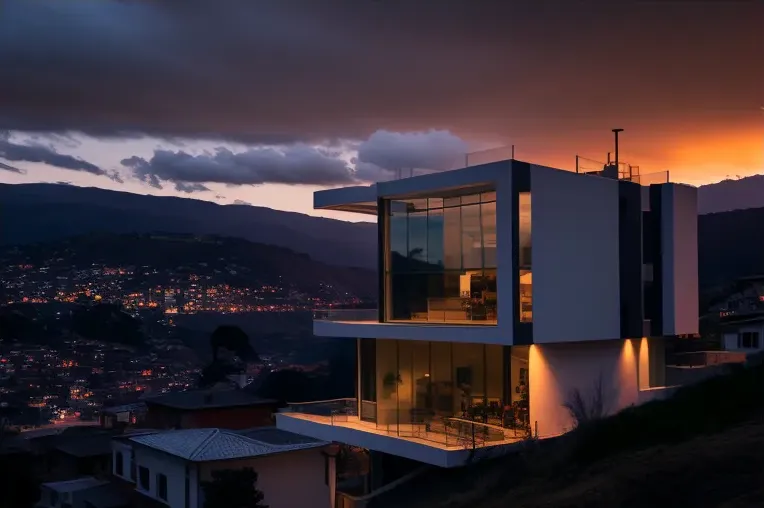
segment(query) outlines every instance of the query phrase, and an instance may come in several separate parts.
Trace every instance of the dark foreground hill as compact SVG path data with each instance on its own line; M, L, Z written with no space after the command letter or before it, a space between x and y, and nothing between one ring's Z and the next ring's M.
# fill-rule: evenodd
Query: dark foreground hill
M207 234L245 238L251 241L281 246L308 254L315 259L331 264L372 268L376 266L376 225L367 223L352 223L246 205L222 205L194 199L151 196L58 184L30 184L16 185L0 184L0 244L6 245L47 241L91 233L147 233L159 231L189 234Z
M634 508L658 507L736 508L764 506L764 365L761 357L747 368L737 365L730 368L729 373L681 389L671 398L628 409L611 417L590 423L556 440L531 442L520 453L455 469L430 468L405 484L378 497L368 507L373 508Z

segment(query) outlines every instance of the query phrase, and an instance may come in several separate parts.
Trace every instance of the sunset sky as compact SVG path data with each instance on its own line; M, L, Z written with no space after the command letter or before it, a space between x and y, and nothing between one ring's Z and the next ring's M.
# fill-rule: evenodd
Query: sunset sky
M639 166L643 173L670 170L672 180L697 185L764 171L764 1L673 1L347 0L5 0L0 9L0 183L62 182L149 194L179 195L225 203L239 202L310 213L313 190L389 178L396 167L442 165L466 152L514 144L517 159L573 170L576 154L601 162L612 147L611 128L622 127L621 159Z

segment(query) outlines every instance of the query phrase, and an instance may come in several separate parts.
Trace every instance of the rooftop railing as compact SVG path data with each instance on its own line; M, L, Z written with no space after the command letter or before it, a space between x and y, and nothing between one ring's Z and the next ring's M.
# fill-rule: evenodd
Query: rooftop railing
M429 167L410 166L391 169L388 180L395 180L459 169L508 160L515 158L515 145L506 145L495 148L467 153L455 156L451 159L445 159L434 161ZM663 171L644 174L640 174L640 168L621 161L613 171L613 178L627 180L645 186L669 182L669 171ZM616 165L612 162L606 163L576 155L575 160L575 172L595 176L605 176L608 172L607 168Z

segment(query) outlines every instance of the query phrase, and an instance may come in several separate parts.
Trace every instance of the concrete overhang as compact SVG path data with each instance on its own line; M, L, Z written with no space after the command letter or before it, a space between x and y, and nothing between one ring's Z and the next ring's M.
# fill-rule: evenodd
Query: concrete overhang
M323 190L314 192L314 209L334 210L341 211L377 215L377 190L376 185L371 185L367 186L357 186Z
M459 169L383 182L376 184L378 197L385 198L424 197L444 197L448 195L449 191L453 191L455 195L462 194L468 189L477 192L494 188L496 183L502 176L510 173L512 169L512 160L507 160Z

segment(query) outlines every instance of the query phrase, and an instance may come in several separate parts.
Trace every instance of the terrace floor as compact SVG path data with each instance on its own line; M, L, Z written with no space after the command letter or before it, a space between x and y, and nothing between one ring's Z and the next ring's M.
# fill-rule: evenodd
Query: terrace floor
M278 413L282 416L317 423L329 426L351 429L412 442L445 450L463 450L472 447L472 434L468 432L460 434L456 432L448 433L427 431L424 424L399 424L383 427L371 422L362 421L356 416L323 416L294 412ZM475 447L480 448L519 443L525 439L521 431L515 431L494 426L486 426L482 424L475 424L476 428L490 427L495 435L490 439L482 439L480 430L476 430ZM504 433L504 439L496 438L496 433Z

